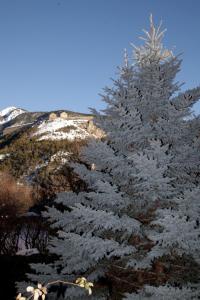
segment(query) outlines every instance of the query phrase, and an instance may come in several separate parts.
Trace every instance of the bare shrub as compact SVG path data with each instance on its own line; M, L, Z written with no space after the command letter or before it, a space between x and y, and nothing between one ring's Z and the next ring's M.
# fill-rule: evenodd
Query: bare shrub
M27 212L29 208L33 205L32 189L28 186L24 184L17 182L13 176L6 172L1 172L0 175L0 254L7 254L11 255L15 254L18 250L18 246L19 242L21 229L22 225L19 216Z
M8 222L8 219L12 219L28 211L28 210L34 203L32 195L32 188L24 184L18 182L9 174L5 172L1 172L3 173L0 173L0 217L2 222L7 220Z
M20 240L21 246L19 243L18 245L20 249L20 246L25 249L31 249L35 248L41 253L45 253L49 237L50 231L51 231L48 224L40 217L23 217L25 218L21 218L22 225L20 233Z

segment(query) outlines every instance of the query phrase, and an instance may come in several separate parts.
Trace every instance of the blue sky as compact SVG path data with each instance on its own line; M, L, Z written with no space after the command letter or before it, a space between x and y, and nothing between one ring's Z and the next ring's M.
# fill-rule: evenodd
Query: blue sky
M183 52L183 60L182 69L177 79L185 82L183 89L194 87L200 84L200 19L199 15L200 7L200 0L170 0L166 1L150 0L0 0L0 109L9 106L17 106L33 111L45 110L66 109L83 112L88 112L88 107L102 108L103 104L98 93L102 93L103 86L112 84L109 78L116 77L116 67L122 63L123 49L127 48L129 53L131 53L130 43L139 44L138 38L143 28L148 28L148 14L153 13L156 24L162 18L164 25L167 29L165 40L165 45L170 48L176 46L175 53ZM200 104L194 108L200 113Z

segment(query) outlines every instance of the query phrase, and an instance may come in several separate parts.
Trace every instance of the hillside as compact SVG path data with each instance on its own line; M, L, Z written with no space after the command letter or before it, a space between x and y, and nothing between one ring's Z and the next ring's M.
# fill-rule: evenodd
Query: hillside
M0 171L5 171L14 176L17 180L25 182L34 187L37 191L38 200L51 199L57 192L70 189L72 182L71 173L68 161L78 161L80 147L85 144L88 138L93 137L97 138L101 136L101 131L94 126L92 120L92 115L84 114L63 110L47 112L30 112L17 108L11 107L3 110L0 113L2 120L0 124Z

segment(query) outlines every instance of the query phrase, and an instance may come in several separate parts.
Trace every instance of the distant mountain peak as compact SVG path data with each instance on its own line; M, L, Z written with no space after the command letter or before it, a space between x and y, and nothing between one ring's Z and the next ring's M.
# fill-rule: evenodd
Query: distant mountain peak
M4 116L8 114L14 110L18 109L16 108L18 107L11 106L9 107L8 107L0 111L0 116Z
M0 111L0 124L3 124L10 121L14 119L19 115L26 112L26 110L12 106L11 106L9 107L8 107Z

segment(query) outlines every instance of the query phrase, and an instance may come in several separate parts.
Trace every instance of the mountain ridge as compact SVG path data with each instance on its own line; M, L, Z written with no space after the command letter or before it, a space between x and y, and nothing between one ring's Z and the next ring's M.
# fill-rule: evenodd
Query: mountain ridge
M15 107L16 106L12 106L4 109L0 111L0 136L2 136L6 134L17 130L21 128L26 127L30 128L31 126L35 126L43 121L47 121L49 120L51 115L55 113L55 119L57 118L58 119L61 114L64 113L68 114L69 118L71 119L80 117L81 118L85 118L85 120L88 120L92 118L92 115L90 114L75 112L63 109L64 110L42 111L35 111L37 112L28 111L24 109Z

